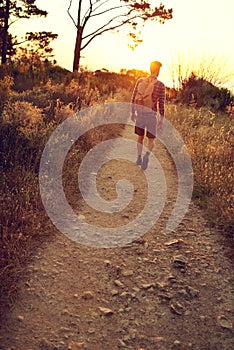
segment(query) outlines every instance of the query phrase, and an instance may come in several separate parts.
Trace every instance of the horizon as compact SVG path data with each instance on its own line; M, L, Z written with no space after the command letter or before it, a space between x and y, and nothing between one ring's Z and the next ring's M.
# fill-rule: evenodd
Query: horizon
M156 22L147 23L142 30L143 42L133 51L128 48L127 31L123 28L119 33L107 32L92 42L82 53L81 66L93 71L104 68L117 73L122 69L136 69L148 72L150 62L157 59L163 63L159 77L168 85L173 86L172 67L178 61L187 71L189 64L194 71L199 60L209 68L211 61L215 59L220 65L219 70L223 69L223 76L229 77L229 83L224 85L234 93L234 76L233 72L234 60L234 47L230 43L229 34L234 33L234 23L233 19L234 3L230 0L224 0L222 7L211 0L198 0L195 4L185 0L174 1L167 0L162 1L166 8L173 7L173 18L164 24ZM59 66L72 71L73 57L76 33L76 29L67 13L68 1L63 1L55 6L55 1L39 0L35 4L42 9L48 11L47 18L22 19L13 24L9 31L19 36L24 34L30 26L30 31L51 31L58 34L58 38L51 45L54 49L54 58ZM206 60L202 62L202 57Z

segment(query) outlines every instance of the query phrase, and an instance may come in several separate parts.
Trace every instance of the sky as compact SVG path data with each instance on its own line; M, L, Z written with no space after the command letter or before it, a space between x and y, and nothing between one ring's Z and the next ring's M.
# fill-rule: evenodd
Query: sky
M152 1L156 5L161 2L168 8L173 8L173 18L164 24L156 22L147 23L142 30L143 43L133 51L128 46L126 31L122 31L118 33L106 33L94 40L82 53L81 65L91 70L105 68L111 71L119 72L121 68L149 70L149 65L152 60L159 60L163 63L160 75L168 85L172 85L172 78L171 67L181 63L186 67L205 61L204 66L208 67L211 60L230 77L228 84L234 90L234 47L233 43L234 27L234 0L163 0L158 2ZM35 18L28 20L19 20L13 24L10 31L20 36L27 31L39 31L46 30L58 34L58 38L53 43L55 58L60 66L72 70L74 49L76 33L76 29L67 12L70 0L37 0L36 4L40 8L49 12L47 18ZM74 4L79 0L73 0Z

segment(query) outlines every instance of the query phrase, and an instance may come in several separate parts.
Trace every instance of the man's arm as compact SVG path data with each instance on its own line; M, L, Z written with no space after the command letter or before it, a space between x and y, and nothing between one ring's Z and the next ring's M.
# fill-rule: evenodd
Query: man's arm
M134 121L135 123L136 118L135 111L135 107L134 102L135 104L135 98L136 96L139 83L139 80L138 80L135 85L132 95L131 99L132 109L132 113L131 117L132 121Z
M160 120L158 121L158 125L157 125L159 129L162 128L164 116L165 102L165 86L162 82L158 81L155 86L155 87L152 98L153 98L153 101L155 101L155 111L156 109L158 113L159 111L160 116ZM158 107L157 105L158 103Z

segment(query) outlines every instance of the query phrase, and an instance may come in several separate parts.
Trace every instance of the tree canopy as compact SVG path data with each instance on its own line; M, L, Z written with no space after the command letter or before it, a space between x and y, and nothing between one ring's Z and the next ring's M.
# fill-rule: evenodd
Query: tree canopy
M4 64L6 63L8 57L11 57L15 52L16 46L23 43L19 43L17 37L12 37L10 30L11 25L15 23L18 19L29 19L33 16L42 17L40 16L46 17L48 13L40 8L35 4L36 0L0 0L0 39L1 59L1 63ZM31 33L27 33L23 42L36 39L38 41L41 36L42 43L45 40L45 36L47 32L39 32L34 35L30 32ZM50 36L50 40L55 38L57 36L53 36L52 33L48 33L48 36Z
M88 1L84 0L69 0L68 13L76 28L77 32L74 54L73 71L78 71L81 57L81 51L85 49L95 38L109 31L113 31L125 26L129 26L129 36L134 44L130 46L134 49L142 40L139 35L139 27L142 27L147 21L156 20L162 23L172 18L172 9L166 9L164 5L160 4L158 7L154 7L151 1L140 0L136 1L130 0L92 0ZM76 19L72 14L75 5L77 13Z

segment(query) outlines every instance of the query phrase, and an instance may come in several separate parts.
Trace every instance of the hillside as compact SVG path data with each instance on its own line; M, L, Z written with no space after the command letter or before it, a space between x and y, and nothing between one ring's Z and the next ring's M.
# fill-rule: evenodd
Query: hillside
M192 200L185 216L174 232L167 233L165 228L175 203L178 189L178 178L172 158L158 138L153 152L158 162L153 170L162 168L165 178L166 197L162 212L158 220L154 220L151 228L124 246L97 248L74 242L57 230L50 220L42 203L39 186L39 169L42 152L53 131L76 113L104 105L108 102L129 102L131 93L136 77L113 74L94 74L84 72L76 76L65 71L54 80L50 78L43 83L29 84L27 89L21 89L22 83L17 88L11 77L5 77L0 83L1 105L1 126L0 130L1 146L1 216L2 220L1 237L1 316L0 349L24 350L38 349L91 349L111 349L164 350L173 349L218 350L231 349L233 345L233 276L232 272L233 254L233 121L232 115L205 107L196 108L190 104L185 106L175 101L166 101L166 116L183 139L192 161L194 174L194 188ZM133 198L120 213L108 214L90 208L82 198L77 183L79 166L90 150L110 139L128 139L135 143L133 125L114 124L93 128L95 113L83 119L80 125L87 130L72 147L67 157L62 179L67 200L80 219L99 227L118 227L133 222L140 214L148 196L147 174L134 164L136 147L127 147L125 151L133 161L112 159L112 150L105 151L108 161L97 174L91 167L90 172L97 177L97 186L102 198L110 201L116 198L115 184L122 179L128 179L133 185ZM160 194L165 195L162 184L151 175ZM116 143L113 152L119 151L120 146Z

